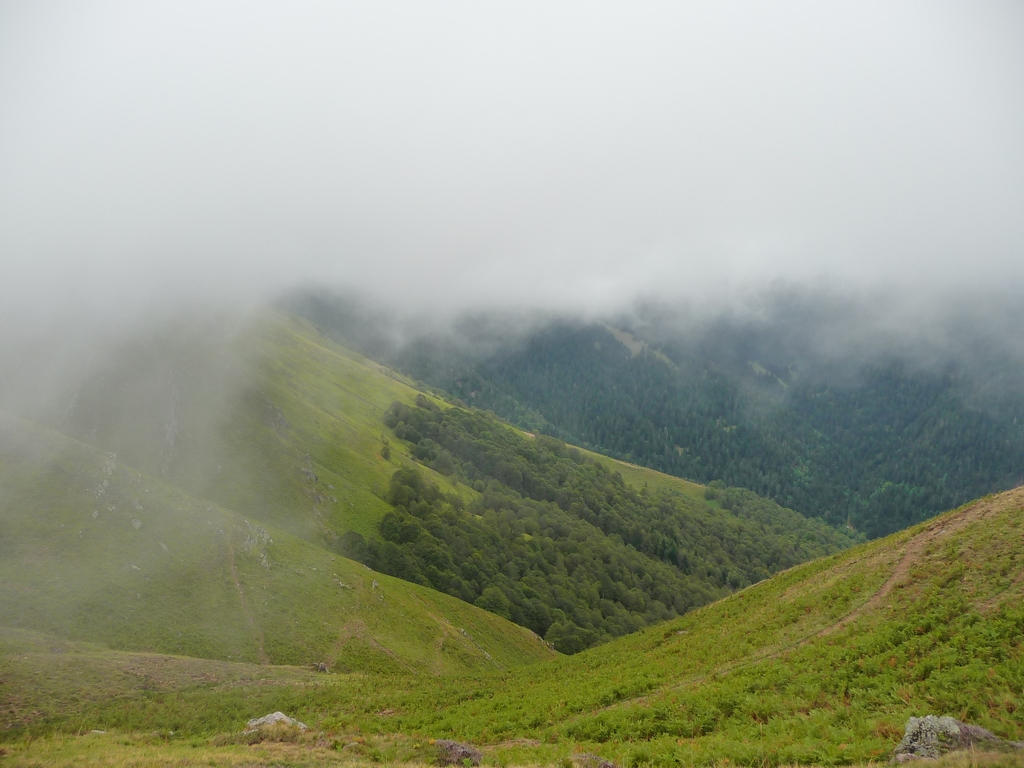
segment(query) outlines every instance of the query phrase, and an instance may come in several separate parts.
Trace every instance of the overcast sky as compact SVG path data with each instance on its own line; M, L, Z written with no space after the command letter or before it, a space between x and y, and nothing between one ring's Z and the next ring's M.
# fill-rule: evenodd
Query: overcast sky
M1024 3L948 2L554 2L52 3L0 3L0 302L85 302L125 308L186 297L248 297L303 281L349 284L432 308L491 303L571 308L620 303L638 294L687 295L782 280L867 288L883 284L930 291L1024 287Z

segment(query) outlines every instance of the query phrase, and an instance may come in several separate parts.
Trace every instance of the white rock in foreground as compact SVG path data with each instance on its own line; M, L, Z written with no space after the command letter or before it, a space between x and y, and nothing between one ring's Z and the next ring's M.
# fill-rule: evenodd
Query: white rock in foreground
M250 733L257 730L262 727L280 723L290 726L294 726L302 730L307 730L308 728L305 724L286 715L279 711L277 711L260 718L252 719L248 721L245 733Z

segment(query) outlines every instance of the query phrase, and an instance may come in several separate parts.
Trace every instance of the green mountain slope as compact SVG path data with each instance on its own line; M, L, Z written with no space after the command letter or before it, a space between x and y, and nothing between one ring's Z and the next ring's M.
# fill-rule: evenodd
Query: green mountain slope
M49 413L29 415L72 437L118 455L124 462L200 497L320 543L332 542L340 529L370 532L389 507L381 498L395 466L380 458L383 411L396 399L410 401L417 393L376 364L327 341L302 321L267 313L240 324L234 319L215 318L175 326L114 347L100 363L66 387Z
M634 752L660 763L730 761L749 764L858 762L881 757L895 746L907 716L928 713L950 714L985 726L1006 737L1019 739L1024 723L1024 492L1020 489L976 502L903 533L793 569L689 615L570 658L551 663L544 674L511 674L491 694L469 701L452 691L450 708L435 714L410 701L409 730L457 733L467 738L498 740L515 736L584 743L612 753Z
M193 496L124 464L119 458L37 426L6 417L0 423L0 605L2 625L43 631L62 639L93 641L110 647L259 663L310 665L323 662L335 670L425 671L439 674L505 668L552 655L540 639L503 619L431 590L379 574L275 528Z
M487 764L553 764L582 752L602 755L624 765L716 765L849 764L885 759L898 741L908 715L949 714L986 727L1005 738L1020 739L1024 722L1024 488L972 503L907 531L794 568L700 610L577 655L495 675L450 679L368 676L333 677L318 686L281 675L274 686L252 687L249 668L239 664L205 671L218 685L198 685L182 677L182 662L172 660L156 695L128 687L132 679L157 680L158 659L133 662L84 648L67 648L79 658L74 666L45 651L45 638L4 635L4 696L23 696L42 712L47 706L31 686L54 659L54 676L66 683L34 726L36 735L51 732L61 724L144 732L170 728L194 735L238 730L246 717L279 707L325 731L328 739L377 749L378 759L425 761L428 738L454 737L483 745ZM124 679L89 701L75 675L88 680L102 669L116 670ZM26 732L21 725L9 731L9 738Z
M796 564L850 545L851 540L828 526L739 490L723 492L719 506L680 492L663 482L636 490L604 465L551 438L523 435L487 415L458 408L442 408L421 397L413 407L396 402L384 418L398 442L408 443L415 457L461 484L471 485L481 494L467 505L424 482L415 471L400 470L393 476L388 498L396 507L380 522L382 544L344 537L341 551L383 571L432 586L504 615L544 636L558 650L569 653L684 612Z
M401 319L379 315L371 325L361 320L359 303L321 294L294 298L292 305L337 338L477 408L488 409L530 431L548 434L635 463L703 483L717 481L751 490L784 506L842 527L848 524L871 537L886 535L976 497L1024 483L1024 362L1002 339L966 323L944 344L928 333L913 343L895 337L860 338L872 325L864 318L844 318L841 310L794 298L767 308L759 319L683 317L654 307L622 322L635 333L597 322L556 321L527 323L486 313L457 322L444 332L407 327L398 345L385 330L399 327Z
M191 507L221 509L336 553L355 557L379 571L440 590L533 629L561 651L573 652L701 605L790 565L850 545L850 538L774 505L718 504L696 493L667 492L658 481L648 490L630 488L621 478L553 441L528 439L498 420L430 400L382 366L331 343L302 320L268 312L246 321L208 317L149 331L111 348L85 372L64 384L47 409L25 415L104 453L190 500ZM396 472L415 466L431 499L404 504L393 495ZM194 650L188 644L155 646L148 642L134 647L256 659L250 646ZM19 490L19 509L33 502L33 487L52 494L82 481L53 476ZM399 435L390 414L393 402L413 415L427 436ZM98 515L104 512L107 490L90 480ZM121 514L147 499L134 497L115 505ZM175 513L185 502L164 504Z

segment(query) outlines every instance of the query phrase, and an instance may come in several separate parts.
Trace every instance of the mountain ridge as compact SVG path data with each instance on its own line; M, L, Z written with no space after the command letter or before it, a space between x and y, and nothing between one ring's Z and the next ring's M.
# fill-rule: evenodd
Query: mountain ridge
M5 624L50 632L64 638L97 642L116 648L170 652L214 659L245 659L253 663L328 664L331 668L446 667L512 664L543 657L549 652L537 638L496 618L438 593L376 573L290 535L170 487L87 445L7 418L0 429L5 507L3 579L10 587L0 598ZM16 462L31 451L48 454L41 474L18 473ZM464 648L442 649L451 639L447 626L464 627L488 647L463 639ZM61 476L61 483L45 483L53 472Z

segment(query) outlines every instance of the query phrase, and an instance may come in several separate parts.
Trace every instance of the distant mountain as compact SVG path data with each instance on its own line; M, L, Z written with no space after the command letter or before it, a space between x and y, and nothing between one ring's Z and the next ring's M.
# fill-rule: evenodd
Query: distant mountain
M876 537L892 532L986 493L1009 488L1024 480L1024 366L983 341L922 349L911 344L877 343L870 350L837 340L831 348L819 337L856 335L827 313L797 312L755 321L694 324L652 313L611 324L555 321L503 330L499 317L475 318L441 332L406 335L399 344L378 326L372 336L350 322L342 300L312 296L299 307L328 333L348 340L400 370L473 406L490 410L528 430L544 433L632 462L696 481L748 488L785 506Z

